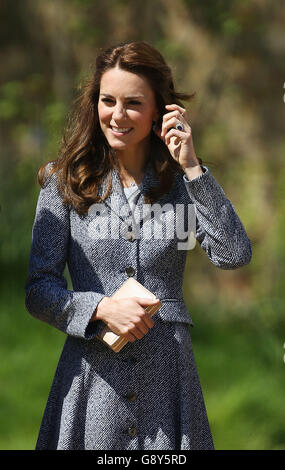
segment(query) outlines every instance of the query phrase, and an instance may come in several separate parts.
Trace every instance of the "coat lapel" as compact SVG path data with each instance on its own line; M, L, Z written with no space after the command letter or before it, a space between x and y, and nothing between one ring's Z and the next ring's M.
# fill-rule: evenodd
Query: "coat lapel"
M103 201L106 206L123 221L125 222L130 219L131 212L127 197L126 196L117 169L111 169L112 193ZM134 221L135 221L137 225L142 224L144 220L148 218L150 214L151 204L144 204L144 196L149 189L159 185L159 179L156 175L152 167L151 161L149 160L146 166L144 177L142 183L142 187L138 194L134 200L135 206L133 212ZM109 179L102 184L99 193L101 195L107 190Z

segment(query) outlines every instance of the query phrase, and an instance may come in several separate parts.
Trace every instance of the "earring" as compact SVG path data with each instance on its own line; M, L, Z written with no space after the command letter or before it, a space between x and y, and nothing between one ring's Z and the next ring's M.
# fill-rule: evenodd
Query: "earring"
M153 131L155 132L157 124L157 121L153 121L152 128Z

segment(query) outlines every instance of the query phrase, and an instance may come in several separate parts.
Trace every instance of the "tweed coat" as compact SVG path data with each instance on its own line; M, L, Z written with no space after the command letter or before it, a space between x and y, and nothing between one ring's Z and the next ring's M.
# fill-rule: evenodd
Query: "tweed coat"
M167 230L177 219L190 237L189 226L190 216L187 207L195 208L195 238L215 266L222 269L234 269L249 263L251 256L251 243L233 206L208 168L201 164L203 173L189 182L185 174L176 173L172 189L158 201L166 210L157 217L162 236L150 235L150 224L154 221L150 206L144 204L144 192L159 183L149 159L136 201L137 213L131 211L117 170L113 169L110 174L113 192L99 208L92 205L87 215L80 215L70 206L64 205L56 185L56 173L49 178L39 194L33 227L28 273L25 286L27 310L35 317L55 327L65 333L66 339L57 367L40 428L36 449L150 450L168 450L213 449L214 446L192 347L189 326L194 325L183 298L182 288L185 263L188 250L186 245L178 246L180 241L188 240L177 229L173 236L167 236ZM90 318L102 298L113 294L130 275L161 299L162 306L153 317L154 325L142 339L126 345L119 353L115 353L95 337L105 324L100 320L90 323ZM67 262L73 289L68 291L63 272ZM118 220L120 230L109 231ZM106 187L106 180L100 187L101 194Z

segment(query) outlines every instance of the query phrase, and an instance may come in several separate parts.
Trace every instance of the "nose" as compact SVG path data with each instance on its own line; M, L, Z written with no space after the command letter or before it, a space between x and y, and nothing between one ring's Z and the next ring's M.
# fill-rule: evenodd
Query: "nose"
M123 105L118 103L115 107L113 111L113 118L118 120L125 117L125 110Z

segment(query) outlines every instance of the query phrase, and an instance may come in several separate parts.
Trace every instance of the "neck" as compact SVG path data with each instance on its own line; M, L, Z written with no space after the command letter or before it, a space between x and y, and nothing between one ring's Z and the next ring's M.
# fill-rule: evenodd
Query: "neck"
M129 149L126 151L116 151L116 154L118 161L120 169L120 174L122 181L123 185L128 185L133 181L140 184L143 179L145 168L147 162L147 158L149 154L149 144L147 143L142 147L141 145L140 149L135 148L133 149Z

